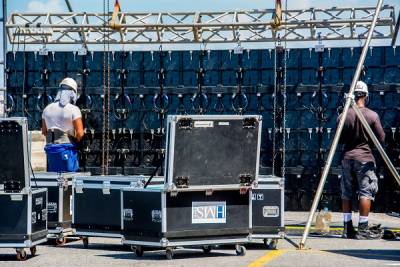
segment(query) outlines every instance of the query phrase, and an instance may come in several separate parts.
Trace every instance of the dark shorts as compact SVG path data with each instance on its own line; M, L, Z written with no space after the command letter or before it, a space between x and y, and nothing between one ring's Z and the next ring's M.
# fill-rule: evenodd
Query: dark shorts
M354 160L345 160L345 158L342 162L342 174L341 185L342 199L347 200L351 200L353 195L353 179L357 181L358 185L358 197L373 200L375 199L375 196L378 191L378 179L375 173L375 162L361 162Z

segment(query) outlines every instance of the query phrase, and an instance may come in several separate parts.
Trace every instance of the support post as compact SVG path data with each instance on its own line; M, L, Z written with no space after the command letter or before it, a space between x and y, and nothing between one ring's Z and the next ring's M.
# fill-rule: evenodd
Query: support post
M369 47L373 34L380 12L384 0L378 0L374 16L369 30L368 35L359 60L351 85L342 114L342 116L338 124L336 132L327 159L312 205L304 232L301 241L299 245L299 249L304 249L309 232L311 227L312 221L314 216L321 197L322 191L324 187L332 162L344 125L347 114L352 102L354 98L354 91L358 80L360 76Z

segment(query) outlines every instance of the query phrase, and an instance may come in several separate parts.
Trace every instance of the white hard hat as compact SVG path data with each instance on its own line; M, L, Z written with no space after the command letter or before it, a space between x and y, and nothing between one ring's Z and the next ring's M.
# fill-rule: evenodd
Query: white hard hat
M60 86L65 85L69 87L76 93L77 93L77 88L78 88L77 84L75 80L71 78L65 78L61 81Z
M358 92L365 93L368 97L368 88L367 84L362 81L358 81L355 88L354 92L356 93Z

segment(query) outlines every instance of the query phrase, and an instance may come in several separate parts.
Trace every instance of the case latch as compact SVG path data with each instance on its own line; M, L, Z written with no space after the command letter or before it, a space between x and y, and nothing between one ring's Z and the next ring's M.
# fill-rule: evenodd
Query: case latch
M241 186L250 186L253 181L252 176L251 174L240 174L239 177L239 181Z
M186 177L180 176L175 178L176 182L175 183L177 188L188 188L189 184L189 177Z
M179 129L188 130L192 129L193 127L193 120L190 118L181 118L177 123Z
M84 186L83 180L76 180L75 183L75 189L76 193L81 193L79 194L83 193L83 184Z
M252 129L256 128L258 123L256 118L252 117L248 117L250 118L244 118L243 121L243 128L246 129Z
M110 193L111 185L110 181L103 181L103 184L102 191L104 195L109 195Z

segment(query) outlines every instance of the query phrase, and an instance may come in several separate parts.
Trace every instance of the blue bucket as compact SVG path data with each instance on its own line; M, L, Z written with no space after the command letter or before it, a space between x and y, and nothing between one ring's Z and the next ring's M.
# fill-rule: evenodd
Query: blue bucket
M47 171L52 172L75 172L79 170L78 154L76 148L73 144L47 144L44 149L47 155Z

